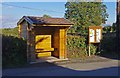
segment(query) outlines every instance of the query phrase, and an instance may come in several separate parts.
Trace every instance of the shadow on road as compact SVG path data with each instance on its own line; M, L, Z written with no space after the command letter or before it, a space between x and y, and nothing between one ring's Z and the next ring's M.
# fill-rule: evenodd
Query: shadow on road
M44 63L33 64L25 67L12 69L7 69L3 70L2 75L4 76L2 77L11 76L118 76L118 71L120 68L120 67L114 66L106 68L102 68L93 70L74 70L67 67L64 67L51 63L46 62Z
M113 53L108 53L110 54L101 54L97 56L103 57L108 59L119 60L120 60L119 54L115 53L111 54Z

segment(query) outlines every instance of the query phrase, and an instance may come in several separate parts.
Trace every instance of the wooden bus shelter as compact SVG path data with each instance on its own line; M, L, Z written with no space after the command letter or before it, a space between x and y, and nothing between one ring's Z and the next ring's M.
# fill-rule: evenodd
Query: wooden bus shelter
M67 20L63 18L50 18L29 16L24 16L18 21L17 25L19 26L19 37L21 37L27 40L27 58L28 62L34 62L36 59L37 58L51 56L59 58L59 59L63 59L67 58L66 47L66 32L69 27L72 26L72 23Z

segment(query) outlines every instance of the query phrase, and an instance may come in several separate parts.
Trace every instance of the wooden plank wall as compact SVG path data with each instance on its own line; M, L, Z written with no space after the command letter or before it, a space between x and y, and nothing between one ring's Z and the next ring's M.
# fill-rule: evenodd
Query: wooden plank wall
M29 27L28 29L29 25L26 21L23 21L22 23L18 25L19 27L19 37L21 38L25 38L23 39L27 40L27 61L30 62L35 61L35 54L34 41L35 36L34 31L33 29L33 31L29 31Z
M52 39L53 43L54 51L52 55L58 58L59 58L59 27L56 27L55 32L54 30L53 41Z
M32 27L28 24L27 28L27 52L28 62L32 62L36 61L35 50L35 34L34 30L30 31L30 29L28 27Z
M21 38L21 24L19 24L18 27L18 37Z
M36 42L35 40L36 44L34 45L36 45L35 49L36 47L36 51L38 55L38 57L51 56L53 52L50 51L54 48L53 45L53 41L52 40L54 32L54 28L50 27L35 27L35 28ZM39 41L39 42L38 43L38 41ZM40 49L41 49L41 50L40 51ZM42 52L41 53L41 51L42 51Z
M54 38L53 42L55 50L54 51L53 56L57 57L61 59L63 59L67 58L67 54L66 51L67 53L66 48L66 32L67 28L61 27L57 27L55 30L54 34Z
M35 42L37 43L35 44L36 46L35 45L36 51L37 52L39 52L38 55L38 57L49 56L51 56L51 51L48 50L51 48L52 48L51 45L52 44L51 39L51 35L37 35L36 38ZM46 52L41 52L41 54L40 51L44 51Z
M65 37L66 39L65 35L66 37L65 30L66 29L60 29L59 31L60 35L60 39L59 37L60 43L59 50L60 50L59 54L59 58L64 59L66 55L65 50L66 50L66 46L65 42L66 44L65 39L66 41Z
M21 23L21 37L25 39L27 39L27 27L28 25L26 21L23 21L22 25Z

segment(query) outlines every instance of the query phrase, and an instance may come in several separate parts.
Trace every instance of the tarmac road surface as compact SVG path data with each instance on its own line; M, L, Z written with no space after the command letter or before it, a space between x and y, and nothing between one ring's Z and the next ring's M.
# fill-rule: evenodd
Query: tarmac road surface
M25 67L23 68L7 69L4 69L2 72L4 77L5 76L118 76L119 74L118 70L120 67L118 65L118 60L109 60L111 61L104 62L100 62L84 63L73 63L69 64L57 65L51 63L51 65L43 66Z

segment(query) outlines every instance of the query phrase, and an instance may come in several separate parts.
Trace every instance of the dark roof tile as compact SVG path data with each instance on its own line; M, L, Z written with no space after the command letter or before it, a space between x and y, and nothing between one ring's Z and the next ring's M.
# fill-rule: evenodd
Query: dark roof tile
M29 16L25 16L28 18L35 24L51 24L55 25L53 24L62 25L72 25L72 24L69 20L62 18L54 18L48 17L50 18L45 17L41 17Z

